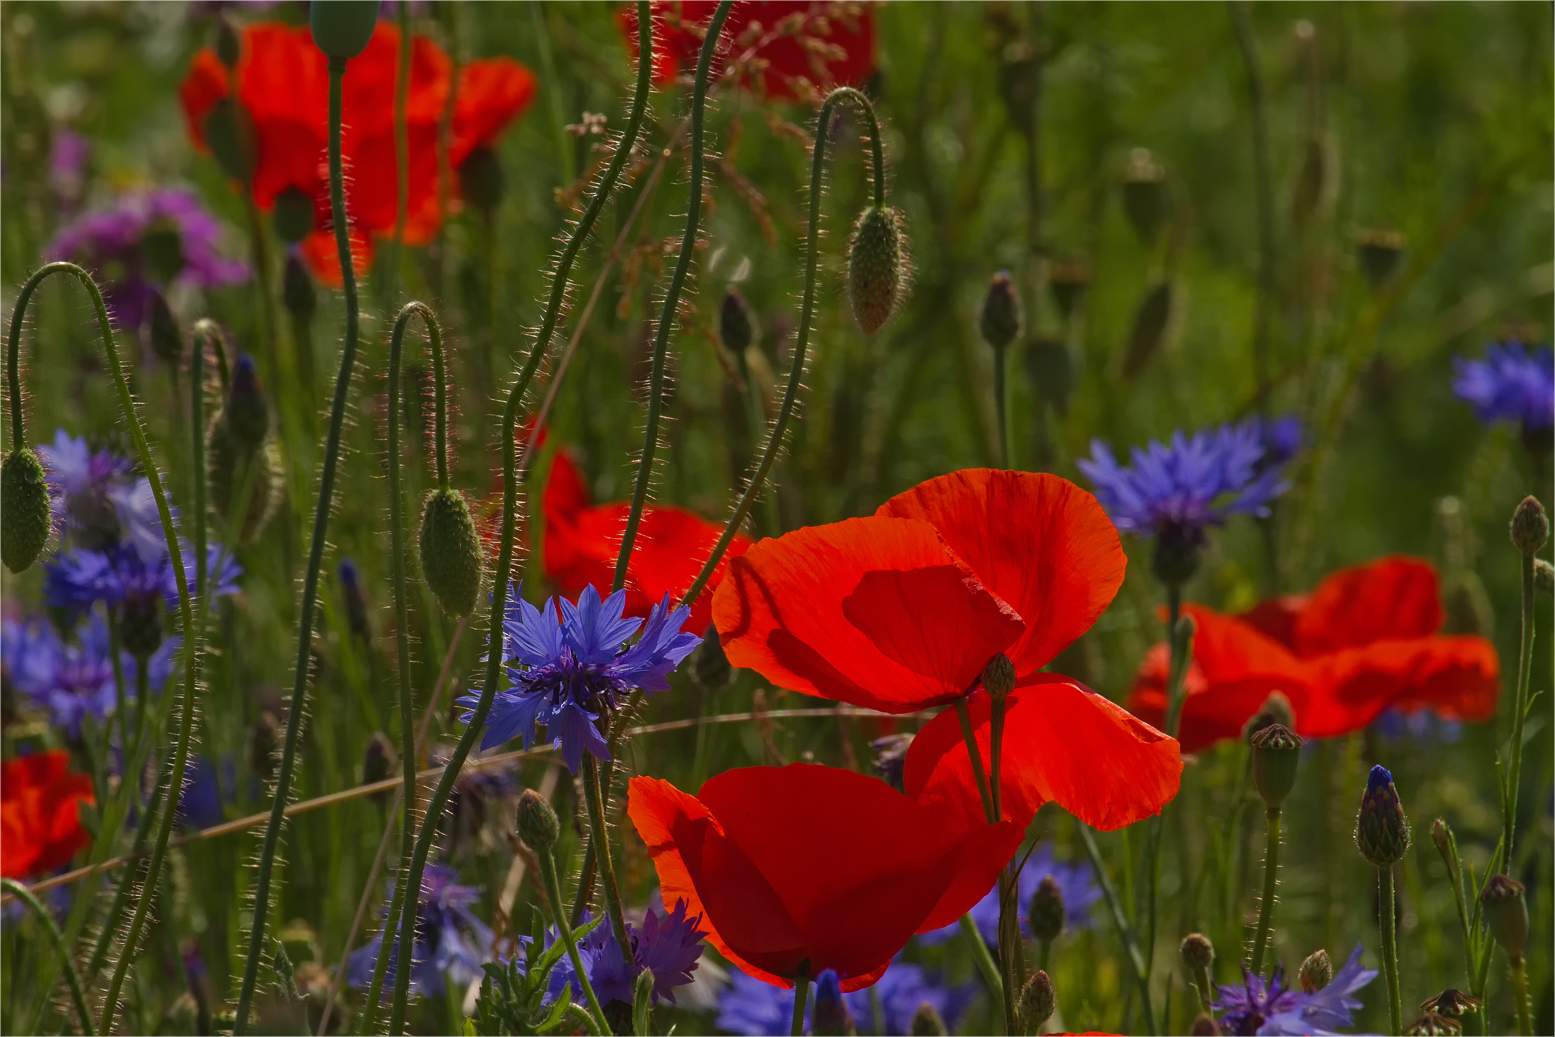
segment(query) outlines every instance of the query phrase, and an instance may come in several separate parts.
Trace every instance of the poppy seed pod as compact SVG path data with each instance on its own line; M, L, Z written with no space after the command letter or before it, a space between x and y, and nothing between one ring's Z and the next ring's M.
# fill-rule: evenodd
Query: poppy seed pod
M1282 724L1276 723L1265 727L1252 736L1252 772L1255 785L1268 808L1279 808L1294 786L1303 740Z
M1465 1014L1478 1011L1484 1005L1482 1000L1455 988L1447 988L1437 995L1423 1002L1421 1007L1423 1012L1433 1012L1453 1018L1460 1018Z
M298 256L288 255L283 274L283 301L289 313L303 319L311 318L317 307L317 293L311 277Z
M1493 937L1514 961L1521 959L1529 932L1529 921L1523 884L1504 874L1496 874L1488 880L1479 898L1489 928Z
M979 331L984 340L996 349L1005 347L1018 338L1022 329L1023 317L1020 299L1012 284L1011 277L1007 270L1000 270L992 279L979 316Z
M873 335L885 324L894 311L903 282L905 261L900 212L893 207L869 207L861 214L854 228L850 251L848 274L851 303L856 322L866 335Z
M1181 940L1180 952L1184 965L1191 971L1208 970L1214 959L1214 950L1211 941L1202 933L1190 933Z
M932 1003L925 1001L919 1007L915 1013L911 1022L909 1032L914 1037L946 1037L948 1030L943 1018Z
M1044 970L1038 970L1030 978L1021 993L1020 1014L1028 1032L1037 1033L1052 1015L1056 1009L1056 992L1049 976Z
M1333 968L1331 960L1325 949L1320 948L1307 957L1301 964L1299 972L1299 981L1303 991L1310 994L1323 989L1329 985L1333 977Z
M0 559L11 572L19 573L31 566L41 552L52 532L51 504L45 475L39 456L30 447L18 446L11 451L0 466Z
M1543 547L1549 536L1549 521L1543 505L1531 495L1524 498L1516 508L1510 526L1510 540L1524 556L1533 556Z
M505 176L499 157L491 147L481 146L473 149L458 170L460 192L465 201L488 216L499 207L505 192Z
M1404 858L1410 843L1410 828L1389 771L1378 764L1371 771L1358 815L1356 834L1357 847L1368 861L1380 869L1393 867Z
M309 19L313 41L320 51L332 59L348 60L360 54L368 45L376 26L380 5L376 0L316 0L309 6Z
M996 701L1005 699L1014 689L1017 675L1013 663L1007 655L1000 651L985 666L981 676L983 687Z
M301 243L313 230L315 223L314 199L293 185L276 195L272 217L272 225L278 237L289 244Z
M475 607L482 579L483 565L479 536L468 503L461 492L450 489L438 489L428 494L423 512L419 538L419 550L424 579L446 612L453 617L465 616Z
M1063 931L1066 919L1066 910L1062 889L1050 874L1042 879L1029 905L1027 919L1028 928L1033 938L1048 944L1056 939Z
M151 308L148 329L149 343L153 351L163 362L174 365L181 363L184 347L181 331L168 303L162 292L153 290L151 298Z
M720 339L724 347L741 357L754 340L754 322L746 301L738 291L731 289L725 294L721 305L719 331Z
M549 802L535 790L527 789L520 795L517 805L517 831L522 841L540 854L548 853L559 837L560 830L557 815Z

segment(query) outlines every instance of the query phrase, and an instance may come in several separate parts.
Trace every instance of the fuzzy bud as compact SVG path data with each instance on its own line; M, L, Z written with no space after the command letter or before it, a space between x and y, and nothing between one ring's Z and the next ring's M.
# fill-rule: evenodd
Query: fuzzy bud
M1049 976L1044 970L1038 970L1030 978L1021 993L1020 1014L1028 1032L1037 1033L1053 1014L1056 1009L1056 992Z
M288 255L283 274L283 300L288 312L297 317L306 320L312 317L317 307L317 294L312 278L297 255Z
M1201 1013L1194 1021L1190 1030L1193 1037L1218 1037L1222 1032L1215 1018L1207 1013Z
M1192 972L1209 969L1214 959L1214 948L1208 937L1200 933L1190 933L1181 941L1180 952L1183 963Z
M1423 1012L1433 1012L1456 1019L1473 1012L1477 1011L1483 1007L1482 1000L1455 988L1447 988L1437 995L1423 1002L1421 1007Z
M181 364L184 350L184 344L180 328L163 293L153 289L148 330L149 343L156 356L164 362L173 365Z
M16 446L0 465L0 559L11 572L20 573L32 565L49 539L52 532L51 504L44 469L38 456L30 447Z
M1265 728L1275 724L1279 724L1291 730L1295 728L1295 718L1293 709L1287 696L1280 691L1270 693L1257 713L1243 726L1243 737L1251 744L1252 737Z
M161 594L155 591L133 593L126 597L122 605L120 637L124 650L139 660L149 660L160 647L165 637L165 603Z
M449 489L429 492L424 509L419 538L420 557L424 578L446 612L453 617L466 616L475 606L482 581L483 561L479 536L468 503L462 493Z
M861 214L854 228L850 251L848 273L851 303L856 322L866 335L873 335L885 324L895 310L903 284L905 260L899 211L892 207L870 207Z
M1403 234L1394 231L1375 229L1359 231L1356 238L1361 266L1373 289L1380 289L1391 279L1407 249L1407 240Z
M1531 557L1539 551L1548 539L1549 531L1549 521L1543 505L1531 495L1524 498L1516 508L1510 526L1510 539L1523 555Z
M722 647L716 627L710 623L701 643L693 654L691 669L692 682L705 693L716 692L728 686L733 680L734 671Z
M1514 961L1521 958L1529 933L1529 921L1523 884L1504 874L1496 874L1488 880L1479 898L1487 923L1493 937Z
M380 6L377 0L317 0L308 7L313 43L330 59L348 60L357 56L366 48L375 30Z
M372 629L365 591L362 585L358 567L352 559L344 558L339 562L338 575L342 597L344 601L349 628L354 636L365 642L370 642L372 638Z
M1007 270L1002 270L995 274L985 297L979 317L979 331L984 340L991 346L997 349L1004 348L1019 337L1022 329L1023 317L1020 299L1012 284L1011 277Z
M1391 868L1404 858L1410 843L1410 828L1390 772L1378 764L1370 773L1357 820L1356 841L1362 855L1378 869Z
M1462 1034L1462 1025L1455 1019L1433 1012L1427 1012L1403 1028L1403 1034L1407 1037L1455 1037Z
M1141 239L1148 244L1154 241L1164 223L1167 214L1168 202L1164 169L1147 148L1137 148L1132 151L1123 178L1123 203L1128 219Z
M826 969L818 976L812 1014L812 1033L817 1037L850 1037L857 1033L856 1026L840 989L840 983L836 970Z
M1052 876L1044 876L1034 894L1028 908L1027 924L1032 937L1040 942L1049 943L1056 939L1063 931L1066 919L1066 910L1062 890Z
M276 196L272 216L272 225L278 237L287 244L299 244L315 229L315 211L314 200L304 192L293 186L285 189Z
M941 1015L931 1003L924 1001L915 1013L911 1022L909 1032L914 1037L947 1037L948 1029Z
M1279 808L1294 786L1303 739L1283 725L1275 722L1252 735L1252 772L1255 785L1268 808Z
M558 818L550 803L534 789L527 789L520 795L517 805L517 831L522 841L540 854L549 852L559 837L560 831Z
M1320 948L1307 957L1301 964L1299 972L1299 981L1304 992L1310 994L1326 988L1332 980L1333 974L1332 962L1326 950Z
M995 701L1002 701L1015 689L1016 673L1012 662L1007 655L1001 652L997 654L986 664L981 677L983 687Z
M483 146L473 149L458 170L461 195L470 204L488 216L499 207L505 192L505 176L499 157L491 147Z
M278 509L283 493L280 451L272 438L266 438L257 449L240 447L227 420L225 410L214 417L207 429L206 446L210 501L221 520L227 523L241 503L240 498L246 493L247 505L239 529L239 539L245 543L254 542Z
M739 292L731 288L724 296L720 311L719 335L723 346L738 357L744 355L745 351L754 341L755 323L747 302Z
M1547 595L1555 595L1555 565L1542 559L1534 559L1534 576L1536 589Z

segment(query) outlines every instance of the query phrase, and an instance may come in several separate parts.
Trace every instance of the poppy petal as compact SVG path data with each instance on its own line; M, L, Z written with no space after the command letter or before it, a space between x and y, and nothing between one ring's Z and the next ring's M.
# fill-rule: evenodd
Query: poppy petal
M1363 566L1341 570L1327 577L1311 595L1296 622L1293 640L1298 654L1308 657L1360 646L1381 640L1426 637L1436 633L1444 622L1439 580L1433 567L1424 561L1395 555Z
M713 601L713 615L726 653L734 666L755 669L778 685L807 694L900 714L951 700L972 688L990 658L1009 647L1025 629L1018 614L984 586L926 522L875 516L797 530L775 540L764 540L733 562Z
M1492 644L1476 635L1384 641L1327 655L1312 661L1322 692L1304 712L1298 712L1298 732L1312 737L1332 737L1356 731L1372 722L1387 707L1415 710L1426 706L1449 718L1478 722L1494 717L1499 694L1499 659Z
M1122 583L1127 562L1115 527L1093 494L1058 476L989 469L968 469L930 480L889 500L877 511L877 515L919 519L934 526L951 549L974 571L985 586L1011 605L1026 622L1026 631L1008 652L1019 675L1038 671L1086 631L1109 606Z

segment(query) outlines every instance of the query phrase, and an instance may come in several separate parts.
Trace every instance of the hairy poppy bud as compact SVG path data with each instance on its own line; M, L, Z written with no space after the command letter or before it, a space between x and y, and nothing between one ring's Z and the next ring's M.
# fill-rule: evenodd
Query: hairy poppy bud
M850 250L848 273L851 303L856 322L866 335L872 335L884 325L895 309L903 282L905 262L900 213L893 207L870 207L862 213L855 225Z
M873 769L878 776L900 792L904 790L905 757L915 737L912 733L899 733L884 736L869 743L876 754Z
M123 600L120 632L123 648L138 660L148 660L160 648L165 635L164 613L165 604L161 594L153 590L133 593Z
M986 664L981 677L983 686L990 696L997 701L1003 700L1013 691L1016 681L1016 673L1012 661L1002 652L997 654Z
M1531 495L1524 498L1516 508L1510 526L1510 540L1524 556L1533 556L1544 546L1549 534L1549 521L1543 505Z
M1019 297L1013 287L1008 270L1000 270L992 279L979 316L979 331L984 340L996 349L1005 347L1018 338L1022 329L1023 316Z
M181 362L184 350L184 344L179 326L163 293L153 289L148 330L149 343L156 356L166 363L176 365Z
M1448 1037L1455 1037L1462 1034L1462 1026L1457 1020L1432 1012L1427 1012L1404 1028L1402 1033L1408 1037L1437 1037L1442 1034Z
M1367 229L1359 232L1356 237L1361 266L1369 282L1374 289L1381 288L1392 278L1407 248L1407 240L1404 235L1395 231L1375 229Z
M424 578L446 612L453 617L465 616L474 608L481 584L483 565L479 536L468 503L461 492L439 489L428 494L424 508L419 538L419 551Z
M372 630L365 591L362 585L358 568L352 559L346 558L339 563L338 575L342 596L344 600L349 628L354 636L364 641L370 642L372 638Z
M1214 959L1214 948L1208 937L1200 933L1190 933L1181 940L1180 952L1184 965L1192 972L1209 969Z
M309 6L310 27L315 45L329 58L348 60L357 56L367 47L375 29L380 6L377 0L317 0Z
M1455 988L1447 988L1437 995L1423 1002L1421 1007L1423 1012L1433 1012L1456 1019L1466 1014L1478 1011L1484 1005L1482 1000Z
M1252 736L1252 772L1255 785L1268 808L1278 808L1291 791L1295 781L1303 740L1282 724L1276 723L1263 728Z
M527 789L520 795L517 805L517 831L522 841L540 854L548 853L559 837L560 830L557 815L549 802L535 790Z
M1122 368L1123 377L1134 378L1160 349L1164 341L1173 313L1175 298L1174 283L1169 280L1163 280L1150 289L1137 308Z
M733 679L733 669L722 647L716 626L710 624L701 643L695 651L692 660L691 673L694 684L704 692L714 692L727 687Z
M1377 868L1391 868L1404 858L1410 842L1410 828L1390 773L1386 768L1378 765L1371 770L1358 816L1356 834L1357 845L1365 858Z
M948 1029L942 1017L933 1004L926 1001L919 1006L911 1022L909 1032L913 1037L947 1037Z
M1307 957L1300 966L1299 979L1303 991L1310 994L1323 989L1332 981L1333 973L1332 962L1326 950L1320 948Z
M1055 262L1050 265L1048 272L1049 290L1060 313L1066 320L1070 317L1087 287L1090 277L1090 269L1082 262Z
M842 996L839 979L835 969L826 969L818 977L813 1007L811 1032L817 1037L850 1037L857 1033L855 1023Z
M215 52L219 60L229 71L236 69L241 55L240 37L229 18L223 17L217 19Z
M1542 559L1534 559L1534 570L1535 584L1538 591L1548 595L1555 594L1555 566Z
M1052 1015L1056 1009L1056 992L1049 976L1044 970L1038 970L1030 978L1021 993L1020 1014L1028 1032L1037 1033Z
M288 312L302 319L311 318L317 307L317 293L312 279L299 258L295 255L289 255L284 268L283 279L283 300Z
M51 504L44 469L38 456L30 447L16 446L0 465L0 558L11 572L19 573L31 566L41 552L52 532Z
M315 211L314 200L304 192L293 186L285 189L276 196L272 216L272 225L278 237L287 244L299 244L315 229Z
M1050 874L1042 879L1029 904L1027 920L1029 931L1034 939L1049 944L1063 932L1066 919L1066 911L1063 892Z
M1279 724L1291 730L1295 727L1294 711L1287 696L1281 692L1276 691L1269 694L1257 713L1244 725L1243 736L1250 744L1252 737L1265 728L1275 724Z
M753 343L755 324L747 302L739 292L731 288L724 296L720 311L719 335L723 346L739 357L743 356L747 348Z
M1496 874L1488 880L1479 898L1491 934L1513 961L1521 959L1529 932L1529 921L1523 884L1504 874Z
M1138 236L1148 244L1154 241L1164 222L1167 212L1168 200L1165 180L1166 171L1147 148L1136 148L1132 151L1123 178L1123 201L1126 214Z
M483 146L473 149L458 170L461 195L468 203L488 216L499 207L505 192L504 172L499 157L491 147Z

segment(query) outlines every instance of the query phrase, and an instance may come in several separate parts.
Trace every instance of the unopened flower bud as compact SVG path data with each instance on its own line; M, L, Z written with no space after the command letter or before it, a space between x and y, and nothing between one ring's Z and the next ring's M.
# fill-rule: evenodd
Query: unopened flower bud
M1063 931L1066 919L1066 911L1063 893L1057 882L1050 875L1043 878L1033 896L1028 909L1027 923L1031 936L1038 941L1049 943L1056 939Z
M1377 868L1391 868L1404 858L1410 843L1410 828L1390 773L1386 768L1376 765L1370 773L1357 820L1356 841L1362 855Z
M283 277L283 301L289 313L306 320L313 315L317 307L317 293L312 279L298 256L289 254L284 268Z
M1252 772L1255 785L1268 808L1278 808L1294 787L1303 739L1281 724L1276 723L1265 727L1252 736Z
M1555 566L1545 560L1535 558L1534 563L1534 576L1536 589L1547 595L1555 595Z
M1214 948L1208 937L1200 933L1190 933L1181 940L1180 952L1184 965L1192 972L1209 969L1214 959Z
M732 682L734 671L722 647L716 626L710 624L701 643L693 654L691 669L693 683L705 693L716 692L726 687Z
M737 357L743 356L746 349L753 343L755 324L747 302L739 292L731 288L726 293L721 304L719 334L723 346Z
M1395 231L1376 229L1367 229L1359 232L1356 237L1362 269L1373 289L1379 289L1388 282L1396 271L1407 248L1407 240L1404 235Z
M1152 573L1166 586L1180 586L1188 581L1198 571L1201 552L1205 544L1205 535L1200 527L1168 522L1162 526L1157 534L1152 559Z
M1270 693L1258 711L1243 727L1243 737L1251 744L1252 737L1265 728L1276 723L1294 731L1295 723L1294 712L1288 698L1282 692L1276 691Z
M314 43L325 55L333 59L348 60L357 56L365 49L375 30L380 4L375 0L316 0L309 7L310 26Z
M419 550L424 579L446 612L455 618L467 615L476 605L483 573L483 560L478 532L467 501L461 492L450 489L439 489L428 494L423 513L419 537Z
M278 237L287 244L299 244L315 229L315 207L313 198L295 186L290 186L276 195L272 216L272 225Z
M549 802L535 790L527 789L520 795L517 805L517 831L522 841L540 854L549 852L559 837L560 830L557 815Z
M1194 1021L1189 1033L1195 1037L1218 1037L1222 1032L1215 1018L1206 1012L1199 1015Z
M1303 991L1310 994L1323 989L1332 981L1333 973L1332 962L1326 950L1320 948L1307 957L1300 966L1299 979Z
M270 414L267 399L258 377L257 368L251 355L242 353L232 368L231 386L222 417L229 429L235 445L242 451L255 452L263 443L270 429Z
M1039 969L1030 978L1021 993L1020 1015L1028 1032L1037 1033L1052 1015L1056 1009L1056 992L1050 978L1046 972Z
M1514 961L1521 958L1529 933L1529 921L1523 884L1504 874L1496 874L1488 880L1479 898L1488 926L1493 937Z
M354 636L365 642L370 642L372 638L372 629L366 596L356 563L351 558L344 558L339 562L338 575L342 597L344 601L349 628Z
M461 195L468 203L488 216L499 207L505 192L505 176L499 157L490 146L481 146L473 149L458 170Z
M869 744L876 754L873 769L878 776L900 792L904 791L905 757L915 737L912 733L896 733L876 739Z
M979 316L979 331L984 340L996 349L1005 347L1018 338L1021 332L1023 319L1021 303L1007 270L1000 270L992 279Z
M0 464L0 558L11 572L20 573L32 565L52 534L51 502L43 466L38 456L31 448L17 445Z
M1462 1025L1455 1019L1433 1012L1427 1012L1403 1028L1403 1034L1407 1037L1457 1037L1462 1034Z
M836 970L826 969L818 977L813 1007L811 1032L817 1037L846 1037L856 1034L856 1027L840 989L840 983Z
M1071 315L1088 285L1090 278L1089 268L1082 262L1055 262L1050 265L1048 272L1048 285L1054 301L1063 317L1067 320Z
M1148 244L1154 241L1165 220L1168 203L1164 169L1147 148L1137 148L1132 151L1123 178L1123 202L1128 219L1141 239Z
M181 331L164 294L153 288L148 331L149 344L157 357L166 363L174 365L181 363L184 347Z
M1524 498L1516 508L1510 526L1510 540L1524 556L1533 556L1542 548L1549 536L1549 521L1543 505L1531 495Z
M1466 1014L1478 1011L1484 1005L1482 1000L1455 988L1447 988L1437 995L1423 1002L1421 1007L1423 1012L1433 1012L1456 1019Z
M241 55L240 38L231 20L224 16L217 19L215 51L220 62L230 71L236 69Z
M943 1018L933 1004L926 1001L919 1006L912 1019L909 1032L914 1037L947 1037L948 1029Z
M1001 652L997 654L986 664L981 677L983 687L995 701L1002 701L1015 689L1016 673L1012 662L1007 655Z
M900 213L894 207L870 207L863 212L855 225L850 250L848 275L852 309L858 325L866 335L874 335L894 313L905 278L905 252L902 238Z
M150 659L161 646L165 635L165 603L161 593L155 590L134 592L125 598L122 605L120 637L124 649L137 659L142 661Z
M234 179L247 180L251 171L255 132L251 116L245 108L230 97L223 97L217 101L206 118L204 128L206 140L216 161L226 175Z

